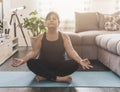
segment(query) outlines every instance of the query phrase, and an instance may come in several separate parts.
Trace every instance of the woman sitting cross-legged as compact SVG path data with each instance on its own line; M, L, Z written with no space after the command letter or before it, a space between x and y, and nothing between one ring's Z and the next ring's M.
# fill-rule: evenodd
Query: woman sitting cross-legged
M94 66L90 65L90 61L87 59L82 59L73 48L71 41L68 35L63 33L59 31L58 30L58 29L60 22L58 14L55 12L50 12L46 17L46 19L45 24L47 28L47 32L44 33L39 35L35 41L33 48L26 56L21 59L16 58L12 63L12 66L16 67L19 66L24 63L27 62L27 65L30 70L35 74L36 74L36 77L35 77L37 81L46 80L61 82L66 82L70 83L72 80L71 76L70 75L78 69L79 65L81 65L83 69L89 69L93 67ZM65 51L72 59L73 60L65 60ZM37 56L39 55L39 58L37 59L34 58Z

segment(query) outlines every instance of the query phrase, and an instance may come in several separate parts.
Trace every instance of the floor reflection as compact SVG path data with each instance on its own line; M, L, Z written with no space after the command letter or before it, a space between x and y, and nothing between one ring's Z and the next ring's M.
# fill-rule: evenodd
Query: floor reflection
M77 92L77 90L73 87L44 87L42 88L32 88L33 91L31 92Z

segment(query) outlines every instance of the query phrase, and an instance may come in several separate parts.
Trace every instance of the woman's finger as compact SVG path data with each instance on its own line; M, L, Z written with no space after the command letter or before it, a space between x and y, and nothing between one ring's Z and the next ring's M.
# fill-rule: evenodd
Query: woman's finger
M90 61L88 59L84 59L84 61L86 64L90 64Z
M86 66L87 69L90 69L89 66Z
M87 65L91 68L93 68L93 66L91 65Z
M13 60L12 66L14 66L14 67L19 65L20 61L19 62L16 58L14 62Z
M82 67L84 70L87 69L83 66Z
M89 65L90 63L90 62L87 58L86 61Z

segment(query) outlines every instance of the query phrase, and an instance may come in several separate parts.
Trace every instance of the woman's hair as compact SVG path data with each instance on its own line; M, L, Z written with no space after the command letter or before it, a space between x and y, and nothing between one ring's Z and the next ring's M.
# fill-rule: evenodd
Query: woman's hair
M60 23L60 19L59 16L56 12L52 11L48 13L45 20L47 20L53 13L57 18Z

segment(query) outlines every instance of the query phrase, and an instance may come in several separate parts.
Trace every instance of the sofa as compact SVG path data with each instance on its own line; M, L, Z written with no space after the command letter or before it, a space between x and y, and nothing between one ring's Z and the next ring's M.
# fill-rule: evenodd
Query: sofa
M100 13L93 13L89 12L91 13L75 13L75 32L73 33L68 33L69 36L71 40L73 46L77 53L83 58L87 58L91 60L98 60L114 72L118 75L120 76L120 31L119 29L115 30L106 30L105 27L105 15ZM112 26L111 28L113 28Z

